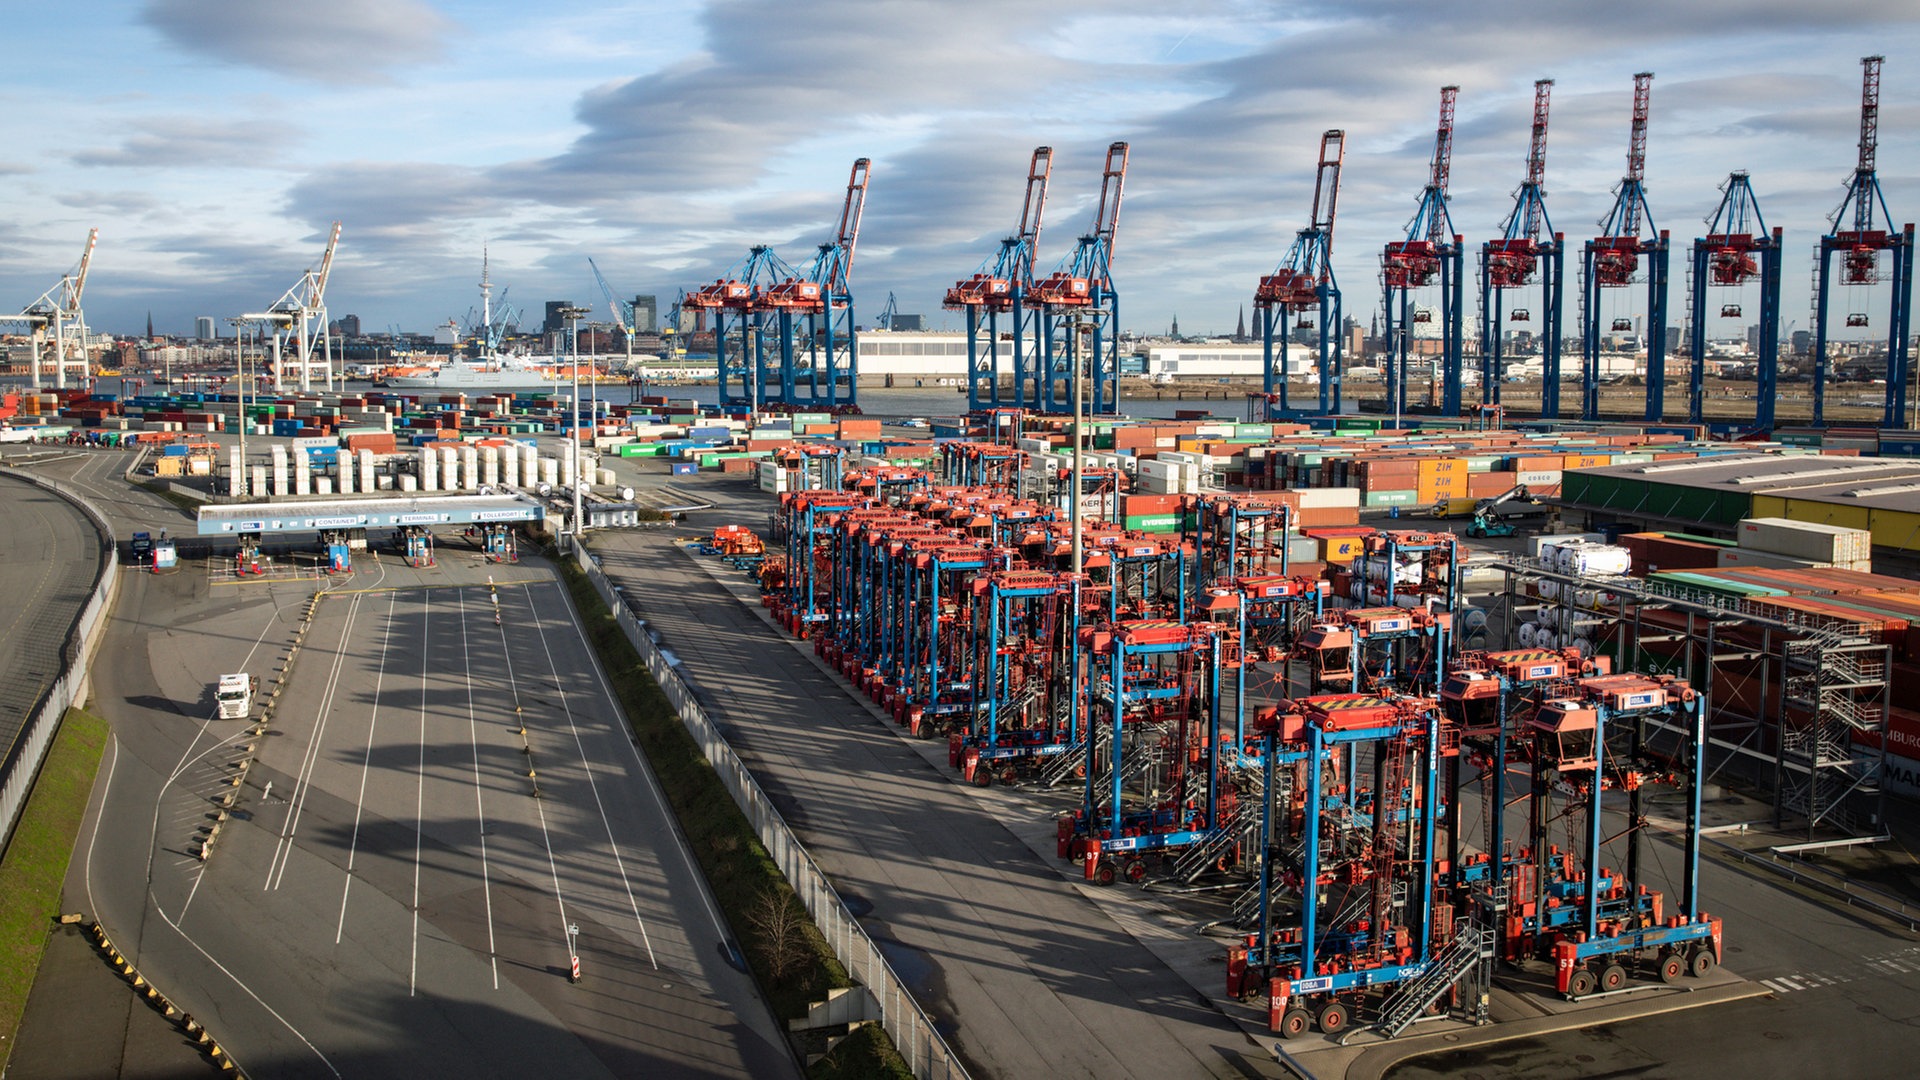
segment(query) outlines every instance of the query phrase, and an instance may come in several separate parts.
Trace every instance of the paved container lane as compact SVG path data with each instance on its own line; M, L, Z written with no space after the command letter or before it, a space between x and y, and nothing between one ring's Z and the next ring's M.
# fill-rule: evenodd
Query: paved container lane
M208 1025L252 1075L283 1077L494 1075L720 1077L797 1075L797 1067L750 979L725 964L711 907L578 631L562 591L545 570L526 565L499 587L500 622L484 570L431 588L383 589L377 568L343 582L321 602L264 737L242 722L209 720L205 679L228 669L269 675L286 655L309 591L269 585L207 591L204 578L145 577L120 615L114 673L100 685L116 698L117 768L100 787L99 838L79 861L79 887L99 886L99 911L155 982ZM239 798L208 860L197 859L194 839L228 790ZM570 982L568 926L577 926L584 979ZM532 701L524 739L515 701ZM250 752L255 758L237 789L230 782Z
M679 657L698 693L831 878L943 1028L972 1071L981 1076L1205 1077L1272 1074L1273 1064L1231 1023L998 821L979 793L951 782L854 701L802 653L784 642L661 534L603 535L596 543L605 567Z

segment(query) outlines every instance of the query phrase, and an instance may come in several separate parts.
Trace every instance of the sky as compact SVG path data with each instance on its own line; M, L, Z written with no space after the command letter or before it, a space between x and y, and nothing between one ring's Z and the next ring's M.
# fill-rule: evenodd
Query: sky
M75 267L89 228L100 230L83 304L96 331L191 335L196 315L220 320L273 303L319 260L332 221L343 227L325 302L333 318L357 313L367 331L426 331L475 310L484 249L496 288L535 325L547 300L571 299L610 319L589 256L619 295L673 296L715 279L761 243L802 267L835 232L853 160L873 162L851 283L863 325L887 303L957 329L960 315L939 309L945 287L975 271L1016 228L1033 147L1054 147L1054 173L1035 265L1049 271L1091 226L1107 144L1131 144L1112 267L1125 330L1227 334L1309 217L1320 133L1343 128L1347 147L1332 255L1348 314L1366 322L1378 307L1381 245L1403 235L1427 178L1441 85L1459 84L1450 212L1471 250L1500 229L1524 172L1534 80L1554 78L1545 188L1550 220L1577 245L1597 232L1625 168L1634 73L1654 72L1646 180L1654 222L1674 234L1673 309L1684 310L1684 249L1716 207L1729 169L1748 169L1768 225L1786 229L1784 321L1806 328L1812 252L1856 165L1862 55L1884 54L1878 175L1896 222L1920 219L1920 7L1909 0L1619 0L1611 4L1501 0L1442 6L1379 0L1051 0L708 0L701 2L442 0L91 0L83 17L59 5L21 5L10 16L0 95L8 119L0 160L0 310L24 309ZM1885 288L1840 296L1835 303L1873 312L1868 333L1884 333ZM1615 294L1608 313L1635 314L1639 305Z

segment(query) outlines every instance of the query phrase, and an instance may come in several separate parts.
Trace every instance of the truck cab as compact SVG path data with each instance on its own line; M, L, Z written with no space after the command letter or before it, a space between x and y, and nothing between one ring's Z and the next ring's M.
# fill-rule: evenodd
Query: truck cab
M137 531L132 534L130 545L130 549L133 560L137 563L146 561L153 548L153 541L150 533L145 531Z
M242 673L221 675L216 687L217 716L222 719L244 719L250 715L253 681L250 675Z

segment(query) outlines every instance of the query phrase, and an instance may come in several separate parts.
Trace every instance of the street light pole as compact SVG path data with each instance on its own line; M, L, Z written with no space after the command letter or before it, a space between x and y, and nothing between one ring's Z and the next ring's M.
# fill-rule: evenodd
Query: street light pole
M579 385L577 332L579 318L587 313L587 309L572 305L559 308L557 313L568 321L570 365L572 373L572 397L571 402L572 422L569 432L573 480L572 504L572 535L576 547L584 527L581 464L579 432Z
M1073 335L1070 348L1073 361L1073 448L1072 463L1073 475L1070 487L1071 572L1077 580L1083 569L1082 517L1084 452L1083 401L1086 380L1080 346L1084 335L1091 335L1092 323L1076 320L1073 325Z
M245 400L245 341L243 320L236 318L229 320L236 327L236 393L238 402L237 415L239 430L239 472L230 494L235 495L250 494L250 486L247 480L247 455L246 440L247 430Z

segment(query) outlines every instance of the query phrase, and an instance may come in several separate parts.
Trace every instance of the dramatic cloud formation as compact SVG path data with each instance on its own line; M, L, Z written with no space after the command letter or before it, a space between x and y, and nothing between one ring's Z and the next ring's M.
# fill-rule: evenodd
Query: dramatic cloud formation
M1854 163L1862 54L1886 53L1879 170L1893 212L1914 217L1919 199L1920 8L1875 0L1819 5L1770 0L1554 5L1497 0L1443 12L1392 2L1064 0L1057 2L674 0L518 5L499 0L352 0L310 5L271 0L111 0L85 42L44 14L17 26L20 66L0 75L0 96L48 136L9 147L0 305L25 302L59 276L90 226L103 228L88 309L97 327L129 329L153 306L158 327L184 332L194 315L243 311L279 294L316 258L331 220L346 223L328 305L372 325L423 329L471 306L483 246L519 303L599 299L585 262L590 254L619 291L673 295L714 277L760 243L803 265L833 230L853 158L874 161L854 285L861 312L876 312L888 291L939 325L944 287L973 270L1016 225L1029 153L1041 143L1056 149L1039 264L1050 268L1090 224L1105 146L1124 139L1133 147L1114 265L1128 329L1227 331L1307 218L1320 132L1341 127L1348 144L1334 258L1349 314L1366 321L1376 306L1379 247L1403 233L1427 173L1439 86L1460 85L1451 215L1473 245L1505 219L1523 171L1534 79L1555 79L1546 177L1552 223L1577 245L1606 213L1624 166L1633 72L1655 71L1647 182L1656 220L1683 248L1713 208L1728 170L1742 167L1796 253L1811 248Z
M323 82L361 81L385 69L437 60L450 24L434 7L419 0L206 0L151 0L140 18L179 48L212 60Z

